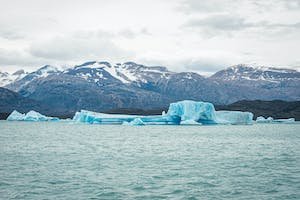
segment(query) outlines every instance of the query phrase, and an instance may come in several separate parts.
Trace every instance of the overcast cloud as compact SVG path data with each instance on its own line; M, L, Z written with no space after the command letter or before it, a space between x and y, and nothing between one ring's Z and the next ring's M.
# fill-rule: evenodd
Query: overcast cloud
M243 0L239 1L227 0L117 0L12 0L0 0L0 70L11 72L21 68L32 70L45 64L62 65L73 65L92 60L118 62L133 61L149 65L164 65L175 71L195 71L206 74L212 73L227 66L242 63L253 63L298 69L300 65L300 0Z

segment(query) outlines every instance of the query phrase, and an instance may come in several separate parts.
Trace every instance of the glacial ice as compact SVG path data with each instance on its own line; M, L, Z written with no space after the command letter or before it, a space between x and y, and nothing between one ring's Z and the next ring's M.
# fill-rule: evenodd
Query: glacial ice
M258 118L257 116L256 123L285 123L283 124L295 123L295 118L281 119L273 119L272 117L264 118L263 116L259 116Z
M129 125L137 126L141 126L145 125L141 118L135 118L133 121L129 122Z
M201 123L197 122L194 120L184 120L180 122L180 125L203 125Z
M256 122L259 123L269 123L273 122L274 119L272 117L264 118L263 116L259 116L258 118L257 116Z
M55 117L48 117L37 112L32 110L25 114L23 114L15 110L8 116L7 120L10 121L58 121L59 119Z
M291 123L295 123L295 118L289 118L287 119L276 119L272 121L275 123L283 123L287 124Z
M238 124L246 124L248 125L253 123L253 114L250 112L232 111L216 111L216 123L219 124L231 124L235 125Z
M24 120L25 116L25 114L23 114L15 110L7 117L8 122L9 121L20 121Z
M170 116L165 115L165 116L160 115L148 116L130 115L116 114L112 114L98 113L90 111L84 110L79 111L81 112L76 112L73 118L73 121L80 122L82 122L92 124L120 124L137 125L137 119L134 123L133 121L138 118L142 121L144 125L156 125L175 124L179 124L180 120L176 117Z
M166 115L172 116L176 116L180 117L180 121L192 120L196 122L199 122L203 124L216 124L216 114L215 109L212 103L204 102L197 102L189 100L183 100L185 101L180 101L175 103L171 103L169 107L168 111Z
M252 124L253 120L253 114L249 112L231 111L215 111L213 104L206 102L199 102L187 100L169 104L170 105L167 113L163 112L162 115L144 116L134 115L130 115L108 114L92 112L93 111L82 110L74 115L73 120L77 122L81 122L93 124L113 124L136 125L180 125L178 124L186 125L227 124Z

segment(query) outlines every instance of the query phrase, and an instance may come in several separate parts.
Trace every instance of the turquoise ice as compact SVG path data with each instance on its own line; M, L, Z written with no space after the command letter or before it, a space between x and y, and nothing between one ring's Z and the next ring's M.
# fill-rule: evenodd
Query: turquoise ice
M215 111L214 104L207 102L198 102L189 100L185 100L170 104L168 111L166 114L150 116L128 115L109 114L93 112L92 111L82 110L74 115L73 120L79 122L83 122L93 124L116 124L139 125L180 125L178 124L187 125L193 125L226 124L252 124L253 120L253 114L249 112L231 111Z
M32 110L25 114L23 114L15 110L8 116L7 120L10 121L58 121L59 119L55 117L50 117L43 115L38 112Z

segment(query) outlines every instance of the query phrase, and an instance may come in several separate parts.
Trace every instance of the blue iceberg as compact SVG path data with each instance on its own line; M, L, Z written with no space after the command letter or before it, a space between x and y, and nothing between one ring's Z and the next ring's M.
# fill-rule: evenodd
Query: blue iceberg
M203 124L194 120L184 120L180 122L180 125L201 125Z
M216 123L219 124L229 124L236 125L240 124L247 125L253 124L253 114L250 112L232 111L217 111L215 112L216 116Z
M169 108L167 113L163 112L162 115L145 116L133 115L128 115L110 114L100 113L84 110L79 111L81 112L76 112L73 118L73 121L86 123L93 124L115 124L138 125L192 125L225 124L252 124L253 120L253 114L249 112L231 111L215 111L214 105L208 102L198 102L189 100L185 100L170 104Z
M25 114L23 114L15 110L8 116L7 120L10 121L58 121L59 119L60 118L52 117L48 117L37 112L32 110Z
M274 119L272 117L264 118L263 116L259 116L258 118L257 116L256 123L272 123Z
M126 124L132 122L131 124L132 125L136 125L139 120L145 125L154 125L179 124L180 121L179 118L165 115L144 116L134 115L112 114L99 113L85 110L81 110L80 112L76 112L73 118L73 121L78 122L82 122L92 124ZM139 119L134 122L133 122L135 119Z
M130 122L125 122L127 121L123 122L123 125L140 126L144 126L145 124L142 120L141 118L136 118Z
M214 105L208 102L198 102L187 100L184 101L182 101L170 104L167 114L173 117L177 116L180 117L181 124L194 124L196 123L203 124L253 124L253 114L249 112L233 111L215 111Z
M25 118L25 114L23 114L15 110L7 117L8 122L9 121L23 121Z
M176 117L180 119L180 121L185 121L190 120L194 121L198 123L207 124L216 124L216 117L214 105L210 103L206 102L197 102L189 100L183 100L185 101L180 101L175 103L171 103L169 107L168 111L166 115L169 116Z

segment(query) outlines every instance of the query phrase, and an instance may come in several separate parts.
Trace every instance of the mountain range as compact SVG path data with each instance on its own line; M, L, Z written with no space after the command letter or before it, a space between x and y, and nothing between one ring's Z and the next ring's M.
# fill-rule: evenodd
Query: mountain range
M27 73L21 70L11 74L4 72L0 72L0 86L7 88L0 90L0 96L6 96L9 90L19 99L36 102L32 104L39 104L39 109L48 113L72 113L81 109L86 109L96 111L102 111L119 108L153 109L158 108L164 108L168 106L170 102L186 99L211 102L217 105L227 105L242 100L273 100L296 101L300 101L300 72L292 69L284 69L261 66L257 66L242 64L232 66L217 72L210 77L206 77L194 72L173 72L162 66L147 66L131 62L120 63L112 64L108 62L99 62L93 61L62 70L50 65L46 65L39 69L31 73ZM0 108L10 107L3 102Z

